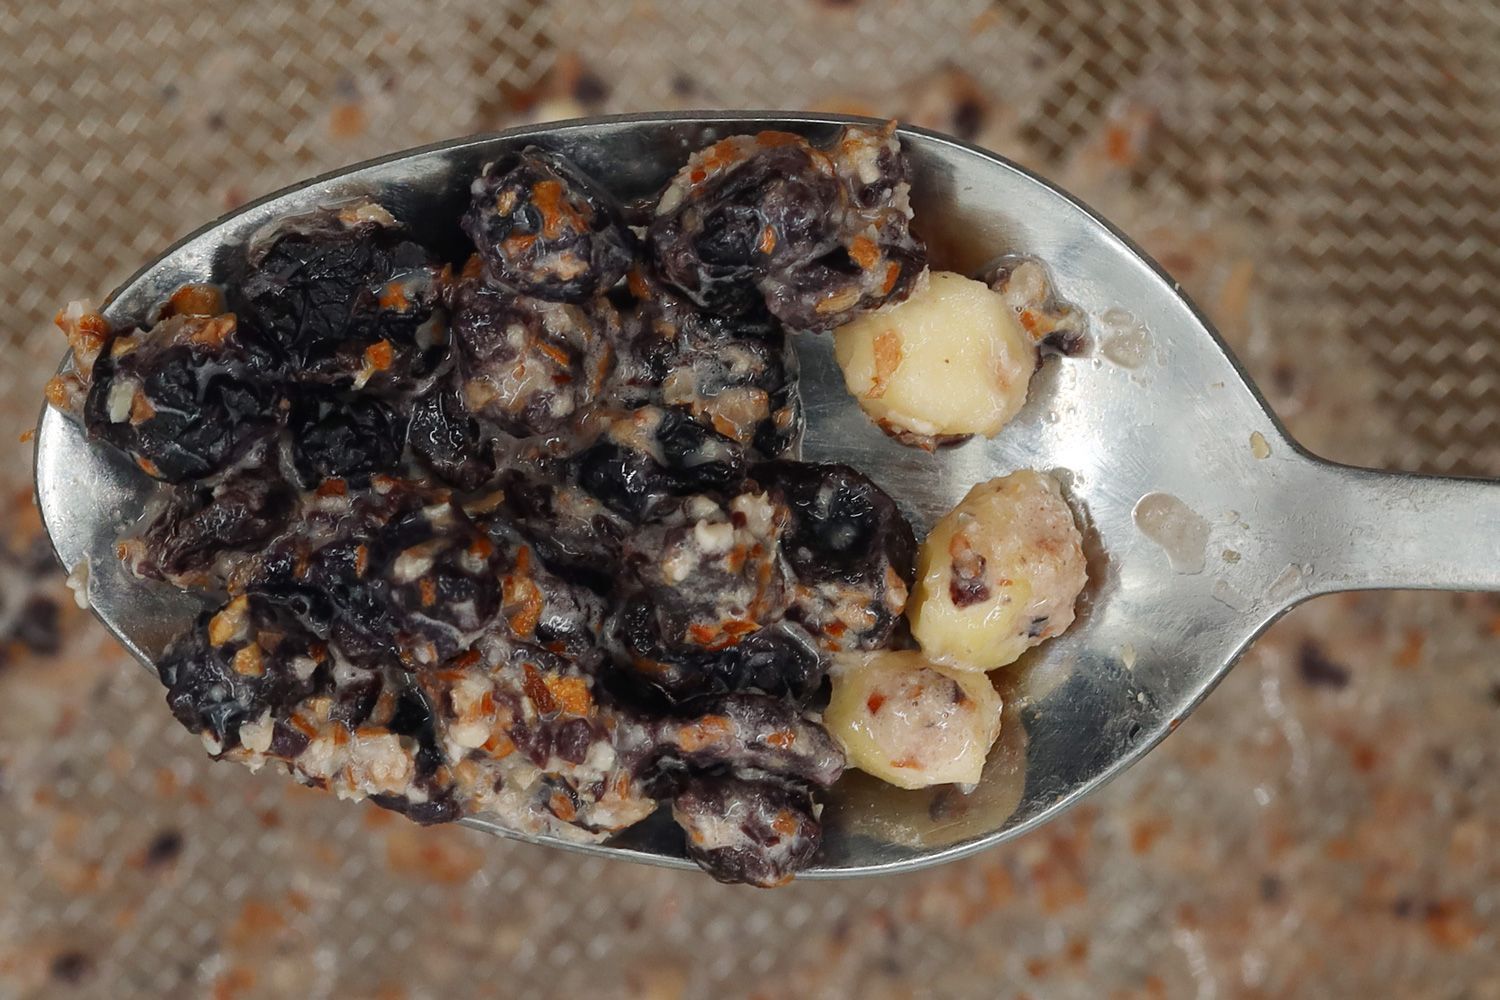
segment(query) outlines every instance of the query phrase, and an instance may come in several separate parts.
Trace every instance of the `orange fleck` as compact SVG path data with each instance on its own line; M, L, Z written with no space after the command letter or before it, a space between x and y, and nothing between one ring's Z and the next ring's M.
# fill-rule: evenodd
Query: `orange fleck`
M782 131L768 130L756 134L755 139L756 144L765 148L771 148L802 143L803 139L796 134Z
M399 281L392 281L385 285L377 301L381 308L405 312L409 308L410 302L404 282Z
M780 810L770 824L773 830L785 837L795 836L799 827L795 816L789 810Z
M232 1000L247 991L253 988L256 982L256 975L253 969L242 966L232 966L221 973L215 978L213 988L213 1000Z
M527 574L528 563L527 556L528 550L523 547L518 555L515 572L503 578L503 596L507 606L513 609L507 613L507 621L513 631L522 638L530 637L538 625L543 608L543 599L540 589Z
M455 885L468 881L483 865L485 855L470 833L455 828L421 827L408 823L397 823L392 826L386 836L386 860L391 871L442 884Z
M278 909L257 899L251 899L242 907L235 920L226 931L226 939L235 948L263 942L269 937L285 929L286 923Z
M562 713L575 716L587 716L594 706L587 682L579 677L566 677L550 673L543 679L551 697L559 707Z
M1347 836L1338 836L1329 839L1325 846L1325 855L1332 860L1352 860L1358 857L1359 853L1358 846L1352 838Z
M356 103L342 103L334 106L329 117L329 131L332 136L339 139L348 139L357 137L365 132L367 125L367 117L362 107Z
M627 286L632 296L639 300L644 300L648 298L650 292L643 271L639 266L631 267L627 277Z
M495 733L482 745L482 749L494 759L499 760L509 756L516 748L513 742L505 734Z
M189 283L178 288L169 298L169 312L173 314L210 317L218 315L224 311L224 298L219 289L213 285L196 283Z
M878 334L873 344L874 371L872 375L871 385L866 394L867 398L876 399L881 398L889 387L889 381L904 360L903 342L899 333L892 328Z
M347 485L343 479L334 478L326 480L315 489L315 495L322 497L339 496L347 495Z
M695 721L684 725L679 732L676 741L680 749L686 752L694 752L728 742L733 733L733 723L727 716L707 715Z
M1130 833L1130 846L1133 853L1137 855L1142 855L1148 853L1158 838L1169 829L1170 824L1162 819L1147 819L1136 822L1132 825Z
M850 256L861 269L866 270L873 268L880 258L879 250L873 240L866 236L862 235L853 238L848 251Z
M355 554L355 568L357 576L363 577L368 566L369 556L369 550L367 545L361 543L356 547Z
M136 457L136 463L146 474L155 478L159 478L160 474L159 468L154 461L144 457Z
M910 757L906 757L891 761L891 766L896 768L911 769L921 768L921 763L917 759Z
M878 714L887 699L884 695L878 692L874 692L868 698L866 704L867 709L871 715Z
M565 218L575 228L585 228L584 220L574 207L565 200L562 182L553 180L546 180L536 183L532 188L533 200L541 214L543 223L541 234L546 239L557 239L561 234Z
M555 791L549 801L549 808L553 813L565 822L569 822L576 818L577 813L575 805L569 797L560 791Z
M243 676L255 677L262 676L265 672L263 662L262 652L258 645L250 644L239 650L233 657L232 666L235 672Z
M502 248L507 256L514 257L524 254L528 250L536 243L538 238L536 234L516 233L505 238L502 242Z
M1131 139L1129 131L1121 125L1113 125L1107 131L1105 137L1105 152L1108 159L1117 165L1126 166L1130 164L1134 158L1131 147Z
M556 345L546 341L537 341L537 349L560 367L566 369L571 368L570 359L566 351Z
M1423 630L1413 627L1405 631L1403 644L1397 654L1395 660L1396 665L1404 669L1413 669L1420 664L1424 650L1426 636Z
M771 732L764 738L764 742L778 749L787 750L794 745L796 740L796 733L788 728Z
M419 583L420 596L421 602L423 607L431 607L436 603L437 597L437 589L435 583L429 578L423 578Z
M1467 950L1480 936L1482 927L1473 917L1467 905L1452 901L1440 901L1429 906L1425 919L1425 928L1430 939L1441 949L1452 952Z
M382 339L366 348L364 355L366 363L369 367L377 371L382 371L391 367L394 359L393 345L387 340Z
M44 394L47 402L54 407L61 409L67 406L69 398L69 387L76 383L67 376L59 375L50 378L45 387Z
M900 265L895 262L891 262L887 266L886 276L882 288L882 294L888 294L894 289L901 270Z
M137 425L151 419L157 412L154 406L143 392L137 391L132 396L129 418L132 424Z
M767 225L762 232L759 248L762 253L768 255L773 252L777 244L777 238L773 226Z
M553 698L549 687L539 670L532 663L524 663L523 668L523 691L535 706L538 712L545 715L554 712L557 706Z

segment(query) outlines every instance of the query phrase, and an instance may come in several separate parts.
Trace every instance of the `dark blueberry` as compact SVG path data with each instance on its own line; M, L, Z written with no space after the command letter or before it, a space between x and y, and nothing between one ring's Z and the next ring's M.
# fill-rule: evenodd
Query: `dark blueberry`
M549 569L567 579L579 581L603 593L613 588L617 579L621 556L621 541L629 528L619 515L580 488L513 466L498 480L499 505L475 517L496 539L516 535L528 543Z
M174 483L206 477L230 465L277 426L281 418L279 376L270 357L256 347L256 335L228 315L216 317L173 316L149 330L119 335L94 364L90 388L84 406L84 420L90 434L122 449L150 476Z
M800 626L786 620L755 631L730 647L686 653L668 651L660 642L654 609L642 595L626 601L612 622L613 636L620 648L619 659L633 667L645 680L676 701L709 694L743 691L761 692L805 702L819 689L827 668L826 658L813 640Z
M620 319L613 306L602 297L584 305L565 305L495 291L467 278L455 297L453 329L463 403L474 415L516 438L555 432L600 395L612 363L613 351L610 345L620 337Z
M678 410L646 406L615 421L607 434L575 459L575 474L580 487L615 512L633 521L648 517L670 497L721 491L740 480L744 467L743 455L731 440L705 427Z
M304 488L311 488L326 479L336 478L364 483L372 473L394 473L399 465L406 431L402 417L392 406L372 396L355 394L301 393L294 404L289 424L294 466Z
M910 233L909 170L891 129L847 126L826 149L815 149L799 137L774 132L728 138L695 155L664 191L648 234L653 263L665 278L710 312L733 316L762 306L793 329L823 331L845 323L859 313L906 298L926 263L926 247Z
M681 708L682 716L657 720L654 728L659 754L676 760L695 772L750 769L780 775L826 788L841 776L846 760L838 744L821 725L804 717L798 707L783 698L743 692L694 700Z
M691 496L675 503L625 539L627 569L653 608L658 637L666 648L679 653L723 649L735 645L746 636L780 618L788 605L787 581L779 551L779 538L786 522L787 512L764 494L746 492L722 505L705 496Z
M409 665L434 666L468 644L468 637L484 627L500 609L502 593L498 572L503 563L496 547L455 505L444 503L426 507L393 524L375 541L372 561L365 571L385 586L377 589L388 598L388 616L382 627Z
M478 422L465 404L460 389L454 384L444 381L437 384L414 403L407 431L407 439L412 451L424 465L443 481L463 490L477 489L496 475L496 463L492 442L485 437Z
M329 657L321 642L279 606L257 597L239 596L216 611L202 614L193 628L169 647L159 665L160 678L167 689L167 701L175 717L190 731L209 735L223 750L239 747L242 724L285 718L297 704L327 684L330 668Z
M299 381L378 390L410 388L431 372L446 351L446 316L441 304L447 280L443 266L432 253L397 230L380 208L351 206L338 213L324 213L288 222L268 245L253 247L247 256L244 279L230 288L231 306L265 332L290 361L292 376Z
M226 580L225 556L256 550L287 526L295 505L295 494L273 467L257 464L236 470L211 488L179 487L144 532L134 568L140 575L170 581L182 586L222 587Z
M841 188L830 163L800 139L780 133L729 138L695 155L669 186L658 205L648 236L653 261L662 275L704 309L727 316L749 312L763 300L759 285L769 273L827 253L834 245L831 221L842 216Z
M912 528L889 495L861 473L844 465L775 461L753 467L751 477L791 511L781 547L798 584L788 616L801 623L831 650L877 648L887 644L900 619L913 578L916 541Z
M821 828L811 794L805 788L769 777L692 777L673 799L672 816L685 833L687 854L718 882L772 887L784 884L811 861L821 843Z
M516 155L488 165L472 186L472 202L461 223L481 255L488 280L511 291L552 301L581 302L605 291L622 277L634 257L635 239L621 219L621 210L612 197L564 157L532 146Z
M584 583L558 575L551 570L519 531L501 518L492 516L485 526L499 553L498 562L502 592L502 614L515 640L569 656L575 660L585 660L594 656L605 613L605 601L599 594Z
M621 347L615 382L617 398L627 405L658 404L684 409L702 424L770 458L780 454L792 445L800 430L800 401L795 390L795 356L778 322L765 313L728 318L710 314L637 272L629 283L636 297L627 324L628 335Z

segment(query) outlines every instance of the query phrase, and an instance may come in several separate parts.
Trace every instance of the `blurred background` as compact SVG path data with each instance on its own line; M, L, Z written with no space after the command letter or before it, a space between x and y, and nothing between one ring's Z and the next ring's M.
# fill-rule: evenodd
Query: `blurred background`
M453 828L422 830L373 807L336 802L279 776L214 765L168 715L156 680L129 662L63 588L30 507L28 426L64 345L49 319L70 298L100 299L141 264L195 227L275 187L380 153L520 122L640 109L744 107L833 110L897 117L966 137L1047 174L1135 236L1206 309L1295 435L1320 454L1349 463L1500 478L1500 4L1447 0L1005 2L889 0L674 0L240 3L235 0L58 0L0 10L0 230L8 245L0 285L8 310L0 405L8 416L0 561L0 997L418 998L455 996L740 997L1500 997L1500 600L1468 594L1373 594L1320 599L1295 611L1266 634L1201 710L1144 763L1054 825L960 864L886 880L805 884L770 892L719 886L699 875L585 860Z

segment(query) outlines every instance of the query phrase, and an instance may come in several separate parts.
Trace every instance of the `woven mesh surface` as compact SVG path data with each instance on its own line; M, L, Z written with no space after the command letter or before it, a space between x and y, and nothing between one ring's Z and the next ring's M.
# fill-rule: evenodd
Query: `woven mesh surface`
M80 613L65 614L63 652L0 662L0 997L843 996L1499 996L1500 794L1495 787L1500 605L1474 597L1374 595L1319 601L1281 622L1196 717L1147 763L1048 830L960 865L885 881L799 885L770 894L715 886L699 876L576 859L455 829L422 831L373 808L333 802L279 778L211 764L162 707L159 688ZM0 9L0 291L9 308L0 398L19 432L62 349L49 317L68 298L99 297L180 235L241 202L322 170L400 148L529 119L665 107L811 107L894 115L965 135L1054 176L1142 240L1211 313L1296 434L1331 458L1429 471L1500 475L1500 12L1494 3L1383 0L979 3L621 0L615 3L156 0L55 0ZM24 492L28 446L14 444L3 483ZM4 523L9 536L35 531L19 499Z

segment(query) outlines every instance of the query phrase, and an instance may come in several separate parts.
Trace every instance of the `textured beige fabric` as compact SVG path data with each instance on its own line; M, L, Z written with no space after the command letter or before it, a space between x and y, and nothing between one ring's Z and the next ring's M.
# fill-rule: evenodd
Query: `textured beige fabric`
M63 654L0 664L0 996L112 996L863 996L1497 996L1500 675L1494 671L1500 604L1472 597L1401 595L1322 600L1281 622L1188 726L1133 773L1048 830L960 865L890 881L799 885L772 894L720 887L696 875L584 861L455 829L422 831L392 816L297 789L287 778L213 765L168 716L153 678L132 667L81 612L68 616ZM1334 459L1500 476L1500 6L1466 0L1183 0L1179 2L694 0L244 3L233 0L55 0L0 8L0 291L9 310L0 394L19 433L63 347L49 318L70 297L98 298L178 237L243 201L318 172L391 150L533 118L663 107L815 107L898 115L959 132L1060 179L1141 240L1210 312L1296 434ZM15 444L1 484L24 488L29 453Z

